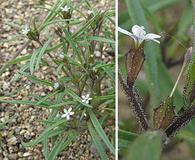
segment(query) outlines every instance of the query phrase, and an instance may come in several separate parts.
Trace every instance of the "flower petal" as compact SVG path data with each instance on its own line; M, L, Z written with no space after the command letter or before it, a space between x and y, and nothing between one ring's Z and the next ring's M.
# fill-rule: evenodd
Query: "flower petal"
M161 36L156 34L150 33L145 36L145 40L151 40L160 44L160 41L158 40L156 40L156 38L160 38Z
M135 25L132 27L132 31L133 35L134 35L138 38L136 39L144 39L144 38L146 34L145 30L144 32L144 28L142 25L141 27L137 25Z
M70 112L69 115L74 115L74 112Z
M72 108L71 106L68 110L69 114L71 112Z
M137 38L130 32L119 27L118 26L118 31L122 33L131 37L135 42L136 44L137 42Z
M155 39L150 39L153 41L158 43L159 45L160 43L160 41Z
M87 94L86 97L87 100L89 98L89 94Z
M61 118L65 118L66 116L66 114L62 114L61 117Z
M67 115L66 118L68 121L70 119L70 115Z
M64 113L67 114L68 112L68 111L65 107L64 109Z
M149 33L145 35L145 40L150 39L151 40L152 39L161 38L161 36L153 33Z
M131 37L133 36L133 34L126 30L119 27L118 26L118 31Z

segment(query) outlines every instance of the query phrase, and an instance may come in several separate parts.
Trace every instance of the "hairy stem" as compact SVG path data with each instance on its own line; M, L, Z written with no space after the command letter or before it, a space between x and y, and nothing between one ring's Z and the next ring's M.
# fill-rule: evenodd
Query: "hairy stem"
M168 138L169 137L174 136L178 130L179 130L188 123L191 119L195 117L195 106L190 106L192 107L189 107L180 114L165 131L165 132Z
M146 118L146 114L145 116L143 108L142 106L139 101L140 101L138 95L135 90L134 87L135 86L128 86L122 77L122 76L119 72L119 80L128 98L128 100L132 108L134 113L135 113L136 118L139 124L141 129L143 130L147 130L148 128L148 123Z

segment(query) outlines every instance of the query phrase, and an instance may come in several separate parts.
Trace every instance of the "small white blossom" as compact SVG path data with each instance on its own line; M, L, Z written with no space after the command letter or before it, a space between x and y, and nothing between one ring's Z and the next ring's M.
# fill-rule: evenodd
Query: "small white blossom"
M87 117L87 114L85 113L82 115L85 117Z
M53 88L56 89L59 87L59 83L57 81L55 84L54 82Z
M139 48L140 43L141 45L143 41L146 40L146 41L149 40L156 41L154 42L160 43L160 41L158 40L156 40L162 36L152 33L150 33L146 34L146 30L145 32L144 28L145 30L144 26L142 26L134 25L132 28L132 33L125 30L119 27L118 26L118 31L131 37L131 39L132 37L137 47L138 46Z
M82 98L82 102L85 103L89 104L89 101L93 99L90 97L89 98L89 94L85 95L83 95Z
M30 89L31 85L32 84L28 83L23 86L27 89Z
M24 35L28 34L28 33L30 30L28 26L29 25L25 25L22 29L21 31L23 35L24 33Z
M70 6L69 8L66 4L66 6L60 8L62 12L68 12L70 8Z
M91 69L95 72L97 72L97 69L94 67Z
M89 10L88 9L87 14L89 14L89 15L93 13L93 11L91 10Z
M59 58L64 59L64 53L62 51L59 55Z
M74 112L70 112L72 111L72 108L67 109L69 110L65 109L64 110L64 114L61 115L61 118L66 118L68 121L70 118L70 116L74 115Z

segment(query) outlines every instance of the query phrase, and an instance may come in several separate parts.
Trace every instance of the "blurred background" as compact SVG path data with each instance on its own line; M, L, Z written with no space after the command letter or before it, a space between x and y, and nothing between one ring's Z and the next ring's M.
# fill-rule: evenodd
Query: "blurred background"
M186 49L192 45L192 34L193 36L192 27L192 5L190 0L165 0L161 1L157 0L119 0L119 26L124 29L131 31L131 27L136 24L143 26L150 32L162 35L160 41L161 41L160 45L152 42L146 42L147 44L145 52L146 60L143 68L136 83L136 87L141 98L146 113L151 123L153 107L154 108L158 107L161 102L170 94L179 73L183 63L183 59ZM195 142L194 140L195 136L195 121L193 120L181 131L163 151L161 158L161 160L194 160L195 158L194 146ZM130 108L126 97L119 86L119 128L130 132L140 133L137 123ZM125 35L119 33L119 68L125 77L124 60L124 54L129 51L132 43L132 39ZM178 89L174 95L174 102L176 111L180 110L184 103L183 97L182 97L185 79L184 75L179 83ZM120 146L119 153L120 159L123 159L129 150ZM186 132L192 136L186 136Z

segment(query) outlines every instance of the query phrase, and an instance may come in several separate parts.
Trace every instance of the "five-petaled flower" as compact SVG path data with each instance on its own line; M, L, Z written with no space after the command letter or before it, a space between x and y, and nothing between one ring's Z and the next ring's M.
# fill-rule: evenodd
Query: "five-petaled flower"
M55 84L54 82L53 88L56 89L60 86L58 82L56 82Z
M64 109L64 114L61 115L61 118L67 118L65 119L70 120L70 116L74 115L74 112L72 112L72 108L71 107L67 110L68 109Z
M60 8L62 12L68 12L70 8L70 6L69 8L66 4L65 6Z
M29 25L25 25L22 29L22 31L21 29L22 34L27 35L30 30L28 26Z
M131 39L132 37L135 43L135 47L139 47L145 39L147 42L147 40L151 40L156 42L159 43L161 42L158 40L156 40L162 36L152 33L150 33L146 34L146 30L145 32L144 28L145 30L144 26L142 26L134 25L132 28L132 33L125 30L119 27L118 26L118 31L131 37Z
M85 94L87 95L82 95L82 102L85 103L89 104L89 101L93 99L90 97L89 98L89 94Z

